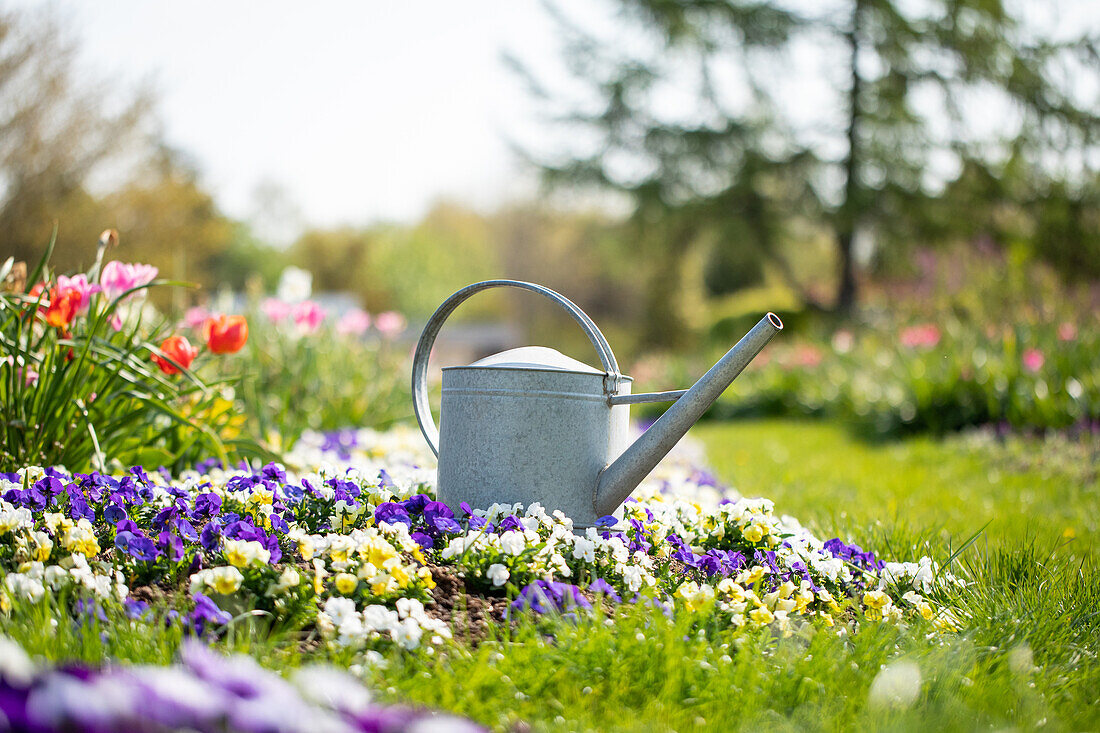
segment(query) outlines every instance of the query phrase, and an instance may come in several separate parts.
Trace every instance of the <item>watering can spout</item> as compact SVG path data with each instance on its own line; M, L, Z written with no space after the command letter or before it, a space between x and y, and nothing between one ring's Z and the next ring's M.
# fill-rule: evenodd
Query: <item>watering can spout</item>
M683 394L659 419L600 474L595 494L595 509L598 516L611 514L630 494L684 435L783 326L779 318L773 313L768 313L709 370L698 382Z

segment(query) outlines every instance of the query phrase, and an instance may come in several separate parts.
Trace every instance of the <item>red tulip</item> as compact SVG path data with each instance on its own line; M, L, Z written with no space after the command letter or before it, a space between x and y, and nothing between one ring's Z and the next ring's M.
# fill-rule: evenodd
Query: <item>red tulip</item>
M206 320L203 329L208 348L214 353L221 354L238 352L248 340L248 325L246 319L239 315L216 315Z
M184 336L174 335L165 339L160 345L160 351L184 368L189 368L198 353L197 348L193 347ZM176 366L155 353L151 358L166 375L174 375L180 371Z
M49 291L49 305L46 311L46 321L51 326L62 329L70 324L75 316L82 302L82 293L77 289L73 288L61 290L56 286Z

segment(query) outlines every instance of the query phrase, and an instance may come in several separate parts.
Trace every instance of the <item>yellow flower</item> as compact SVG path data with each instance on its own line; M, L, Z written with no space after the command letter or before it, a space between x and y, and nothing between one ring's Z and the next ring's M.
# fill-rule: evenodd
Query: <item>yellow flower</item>
M325 568L323 560L319 558L313 558L314 576L314 590L316 594L322 594L324 591L324 586L323 579L329 574Z
M426 589L430 590L436 587L436 583L435 583L429 568L425 567L421 567L417 572L417 575L424 585Z
M759 607L748 613L752 621L758 626L763 626L771 623L774 619L773 614L765 607Z
M361 556L368 562L378 567L382 567L388 559L398 556L395 548L383 539L379 537L373 537L365 544L360 546L359 551Z
M388 584L384 582L376 582L371 585L371 592L373 595L380 596L385 594L388 587Z
M741 531L745 539L752 543L757 543L761 541L766 533L766 528L758 523L752 523Z
M881 609L891 602L890 598L884 591L875 590L866 592L863 597L863 604L869 608L877 610Z
M708 585L701 585L694 581L688 581L681 584L676 591L675 595L683 600L688 610L693 612L709 604L714 598L714 589Z
M48 536L43 532L34 532L33 537L36 544L35 555L35 559L41 562L45 562L49 557L53 547L53 543Z
M237 591L240 587L244 579L239 570L234 567L223 566L210 569L210 570L205 582L218 593L224 595L228 595Z
M737 577L737 582L743 586L751 586L760 580L764 575L766 570L763 566L757 565L750 569L741 572Z
M406 588L408 585L412 577L404 567L400 565L391 569L390 572L393 577L401 588Z
M340 573L335 576L335 586L340 593L347 595L354 592L358 585L358 580L355 576L348 573Z
M224 554L227 562L234 567L243 568L251 564L266 565L270 559L270 552L258 542L252 541L226 539L224 545Z
M262 487L253 487L252 492L245 501L246 505L272 505L274 496L273 492Z
M745 599L745 591L743 587L729 578L724 578L717 586L717 591L727 596L730 601L734 603L739 603Z

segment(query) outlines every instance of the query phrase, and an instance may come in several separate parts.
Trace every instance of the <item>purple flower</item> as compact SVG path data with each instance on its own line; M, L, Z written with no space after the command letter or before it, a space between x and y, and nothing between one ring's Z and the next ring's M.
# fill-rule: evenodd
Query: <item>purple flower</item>
M128 554L138 560L149 562L155 561L161 554L156 545L151 539L140 534L128 531L121 531L116 535L115 545L119 550Z
M221 546L222 529L221 525L215 521L211 521L204 526L200 534L200 543L205 550L212 552L217 550Z
M521 521L516 515L510 515L499 523L498 531L502 532L511 531L521 531L525 528Z
M376 506L375 515L375 521L380 524L385 523L393 524L402 523L411 526L412 522L408 512L399 504L392 502L385 502Z
M116 523L128 518L126 511L122 507L115 504L109 504L104 510L104 519L112 523Z
M115 523L116 531L120 532L127 531L137 534L143 534L136 523L129 519L123 519Z
M265 465L262 470L261 475L263 479L271 481L276 481L280 483L286 483L287 480L285 471L277 464L272 462Z
M195 604L195 608L189 615L188 619L196 634L201 636L206 630L207 623L220 626L228 623L232 618L230 614L222 610L208 597L201 593L195 593L193 597Z
M431 525L440 532L456 534L462 532L462 526L456 520L446 517L438 516L431 520Z
M538 580L525 586L516 599L510 606L511 610L522 611L528 609L540 614L554 611L559 612L569 611L579 608L591 609L591 604L582 594L577 586L562 582Z
M184 553L184 548L183 543L180 537L167 531L162 531L158 536L156 546L167 555L170 561L174 562L178 562L183 559Z
M597 578L588 586L588 590L594 593L601 594L616 603L621 603L621 598L614 588L602 578Z
M217 514L221 509L223 501L221 497L214 493L202 493L195 497L194 508L194 515L200 517L212 516Z
M424 504L422 511L425 518L429 523L433 522L436 517L444 517L450 519L454 519L454 514L451 510L445 503L437 501L429 501Z
M472 509L469 504L465 502L460 502L460 509L466 514L465 519L470 529L479 529L486 526L486 521L485 519L474 514Z
M421 548L428 549L432 548L434 545L434 541L431 536L421 532L412 532L410 536Z
M273 513L269 517L273 530L284 534L289 531L289 526L285 519L281 515Z
M425 494L417 494L406 499L400 503L407 511L413 514L423 513L427 504L433 503L430 497Z
M179 518L174 523L176 529L181 537L189 541L194 541L198 539L198 534L192 524L187 519Z

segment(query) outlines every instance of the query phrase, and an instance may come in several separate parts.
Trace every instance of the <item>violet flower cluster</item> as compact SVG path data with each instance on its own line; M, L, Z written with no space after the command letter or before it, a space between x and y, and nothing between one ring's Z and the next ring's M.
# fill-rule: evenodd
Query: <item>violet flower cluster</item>
M474 733L483 729L467 720L426 710L376 704L367 688L347 673L329 666L311 665L298 668L286 679L259 666L252 658L241 655L225 657L194 641L182 644L177 665L91 668L77 665L54 667L36 665L17 644L0 636L0 717L5 729L42 733L138 733L173 730L219 733L352 733L356 731L375 733L430 730L445 733Z

